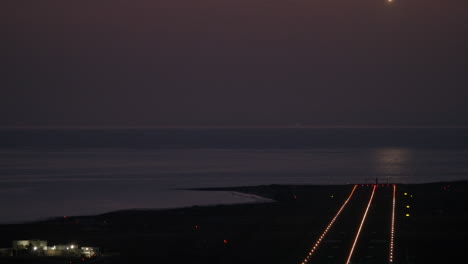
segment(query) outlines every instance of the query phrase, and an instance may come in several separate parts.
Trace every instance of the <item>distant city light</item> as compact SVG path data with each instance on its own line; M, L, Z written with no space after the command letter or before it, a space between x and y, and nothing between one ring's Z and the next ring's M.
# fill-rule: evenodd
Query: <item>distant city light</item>
M411 216L409 215L411 214L406 214L407 217Z
M406 208L410 208L409 204L408 206L407 204Z

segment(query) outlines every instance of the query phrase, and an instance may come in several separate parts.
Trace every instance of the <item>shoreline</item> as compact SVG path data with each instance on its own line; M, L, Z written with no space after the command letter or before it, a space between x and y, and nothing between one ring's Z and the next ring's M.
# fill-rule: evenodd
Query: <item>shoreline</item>
M341 187L353 185L351 184L277 184L246 186L223 187L219 187L171 189L165 191L183 191L206 192L211 193L216 192L220 194L229 194L229 197L238 197L244 199L250 199L245 201L229 201L208 203L209 202L170 207L162 207L126 208L115 210L106 211L101 213L79 214L75 215L67 215L67 217L84 217L86 218L115 213L128 212L163 211L180 210L194 208L210 208L218 206L241 205L245 205L261 203L271 203L286 202L294 200L293 194L293 190L297 188L317 188L319 189L335 187ZM47 216L36 219L0 222L0 226L5 225L13 225L30 224L58 219L62 218L62 216ZM468 180L444 181L440 181L421 183L381 183L382 185L395 184L402 186L425 186L443 184L463 184L468 183ZM359 185L371 185L374 183L355 183Z
M321 233L348 195L353 185L263 185L237 187L217 188L213 191L225 190L251 194L276 200L276 202L184 207L186 208L123 210L88 216L73 216L21 224L1 224L0 248L10 247L12 240L36 238L46 240L51 244L73 243L79 245L94 245L102 249L103 253L119 253L107 263L127 263L134 259L164 263L196 263L217 264L222 260L226 263L299 263L315 238ZM468 202L468 181L453 181L419 184L397 184L397 196L395 246L395 259L398 264L408 260L412 263L430 263L434 260L441 261L450 259L456 261L464 252L461 248L468 237L468 212L465 207ZM380 206L373 207L378 216L389 214L390 199L386 194L392 187L381 186ZM372 188L366 185L356 188L361 191L361 195L349 209L347 215L363 211L359 201L367 201L367 195ZM377 240L387 244L388 237L384 234L389 226L370 213L369 228L380 228L384 231ZM343 227L340 231L350 232L354 231L347 227L347 222L340 222L339 218L337 224ZM384 250L380 257L385 257L387 251ZM429 250L433 253L429 256L425 253ZM337 239L330 238L329 244Z
M101 212L87 214L67 215L66 217L72 218L75 217L84 217L89 218L112 213L132 211L154 211L177 210L195 207L214 207L224 205L256 204L257 203L268 203L275 202L274 200L263 197L257 195L229 190L212 190L208 191L206 190L184 189L172 189L175 191L190 191L195 193L197 192L201 195L194 195L194 198L198 196L199 200L187 205L175 206L148 207L136 208L124 208L116 210L112 210ZM5 225L13 225L30 224L58 219L62 218L63 216L54 215L56 216L47 216L29 220L21 220L4 222L0 221L0 226ZM206 200L206 194L213 194L211 198L212 202ZM216 202L215 199L223 199L220 201ZM168 192L172 190L164 190Z

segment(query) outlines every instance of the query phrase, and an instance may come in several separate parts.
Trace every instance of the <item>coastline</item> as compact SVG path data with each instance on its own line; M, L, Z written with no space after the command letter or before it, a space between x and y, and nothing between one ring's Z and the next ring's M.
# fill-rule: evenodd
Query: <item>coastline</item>
M276 202L202 206L195 206L183 208L122 210L91 216L76 216L22 224L0 225L0 229L3 235L0 239L0 248L9 246L12 240L36 238L43 239L57 244L72 241L73 243L95 245L103 249L104 253L119 253L108 263L126 263L132 259L153 260L163 263L186 263L190 261L197 263L218 263L222 260L228 263L296 263L328 222L348 195L352 185L268 185L220 188L210 188L214 191L242 192L272 199ZM433 260L454 260L464 252L461 248L468 236L468 213L464 206L468 201L468 181L416 184L397 184L396 237L396 258L402 263L408 259L415 263L427 263ZM407 209L403 199L411 194L411 208ZM433 255L424 254L430 249ZM364 185L357 188L370 189ZM383 190L390 187L382 185ZM407 213L412 215L406 218ZM175 261L172 256L178 257Z

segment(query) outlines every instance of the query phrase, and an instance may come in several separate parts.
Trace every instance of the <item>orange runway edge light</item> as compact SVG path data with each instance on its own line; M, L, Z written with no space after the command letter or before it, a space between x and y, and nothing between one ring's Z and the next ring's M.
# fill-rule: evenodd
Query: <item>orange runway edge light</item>
M368 212L373 199L375 192L377 186L375 184L373 187L373 190L370 198L366 209L364 214L359 228L352 246L347 260L345 263L345 264L349 264L354 251L356 245L361 231L367 216L367 214Z
M302 262L299 264L305 264L308 262L310 258L316 250L325 236L345 207L353 195L358 185L354 185L354 186L350 194L341 207L333 218L328 225L324 231L316 242Z
M393 198L391 222L390 244L389 255L389 263L393 263L394 257L394 236L395 228L394 230L395 222L395 216L396 198L396 186L394 183L393 188Z

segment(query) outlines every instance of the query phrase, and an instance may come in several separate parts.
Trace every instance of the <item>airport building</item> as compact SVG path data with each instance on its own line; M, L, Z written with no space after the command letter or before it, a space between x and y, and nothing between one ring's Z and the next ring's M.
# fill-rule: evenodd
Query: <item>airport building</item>
M95 257L99 255L99 248L95 247L87 246L80 247L76 245L72 244L60 244L52 246L47 246L47 241L43 240L34 239L32 240L15 240L12 244L12 248L6 248L0 249L0 256L14 256L47 257L62 256L79 257L83 257L90 258Z

